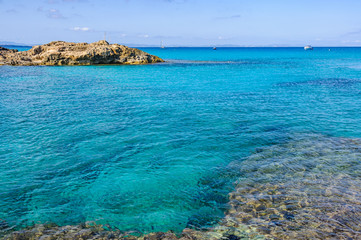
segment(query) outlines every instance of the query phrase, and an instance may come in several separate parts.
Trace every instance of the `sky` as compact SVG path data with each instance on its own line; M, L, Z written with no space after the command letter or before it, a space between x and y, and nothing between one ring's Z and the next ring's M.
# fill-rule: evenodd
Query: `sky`
M310 44L314 46L361 46L361 0L222 0L51 0L0 0L0 42L5 41L28 44L43 44L51 41L58 40L77 42L94 42L105 38L111 43L116 43L128 45L152 45L159 46L162 41L165 46L219 46L226 45L249 46L302 46Z

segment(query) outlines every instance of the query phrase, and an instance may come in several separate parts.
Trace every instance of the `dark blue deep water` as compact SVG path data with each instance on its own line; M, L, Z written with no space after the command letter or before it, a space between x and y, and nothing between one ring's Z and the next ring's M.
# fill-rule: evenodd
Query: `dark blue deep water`
M234 191L234 183L238 180L239 166L260 148L281 145L291 140L304 139L310 135L337 138L361 138L361 48L317 48L313 51L305 51L301 48L218 48L216 52L209 48L148 48L143 50L169 61L161 64L133 66L20 67L0 66L0 218L17 229L36 223L52 222L60 225L75 224L88 221L111 225L122 230L137 230L142 232L171 230L180 231L186 227L202 228L214 224L223 217L228 208L228 193Z

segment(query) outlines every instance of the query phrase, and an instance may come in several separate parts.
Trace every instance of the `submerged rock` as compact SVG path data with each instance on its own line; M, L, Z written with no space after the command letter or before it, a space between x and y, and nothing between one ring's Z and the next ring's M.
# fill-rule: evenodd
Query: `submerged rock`
M108 64L142 64L162 62L164 61L157 56L151 55L138 49L126 47L127 46L116 44L110 44L103 40L93 43L73 43L61 41L56 41L46 44L32 47L29 51L21 51L13 50L0 47L0 65L85 65Z
M82 240L89 239L106 240L110 239L119 240L199 240L207 240L212 238L206 237L203 233L190 229L186 229L178 236L171 232L156 232L141 236L131 235L135 233L121 232L117 230L105 230L102 225L91 224L85 223L86 224L75 225L71 226L71 225L60 227L61 226L39 224L21 231L16 231L4 237L4 240L50 240L63 239Z
M231 208L227 214L226 218L234 219L232 224L225 222L224 227L243 224L255 228L268 239L361 239L361 140L321 136L322 135L313 135L303 138L297 138L287 143L265 148L252 155L246 160L242 162L241 175L235 191L229 195Z
M178 235L171 232L158 232L145 234L105 230L102 225L88 224L61 227L57 226L36 225L28 229L14 232L6 236L6 240L29 239L108 239L141 240L227 240L250 239L361 239L361 139L350 139L324 136L320 135L296 136L288 142L260 149L243 161L235 163L240 165L240 176L235 191L229 194L229 202L230 208L217 226L201 231L186 228Z

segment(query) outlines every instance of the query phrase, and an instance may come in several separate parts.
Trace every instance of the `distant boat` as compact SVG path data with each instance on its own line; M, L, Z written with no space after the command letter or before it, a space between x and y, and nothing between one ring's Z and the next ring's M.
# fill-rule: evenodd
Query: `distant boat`
M161 43L160 48L163 49L166 47L163 45L163 41L161 41Z
M304 47L304 50L313 50L313 47L310 45L308 45Z
M213 50L217 50L217 48L215 47L213 47Z

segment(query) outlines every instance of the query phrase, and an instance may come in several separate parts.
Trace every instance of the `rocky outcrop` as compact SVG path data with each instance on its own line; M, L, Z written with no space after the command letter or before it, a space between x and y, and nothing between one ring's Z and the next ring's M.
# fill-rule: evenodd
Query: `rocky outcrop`
M11 53L9 52L13 53L18 52L18 50L10 49L5 48L0 46L0 55L3 51L5 53Z
M56 41L43 45L35 46L27 51L20 51L8 49L0 47L0 65L86 65L109 64L143 64L163 62L161 58L147 53L138 49L126 47L127 46L116 44L110 44L103 40L93 43L73 43L61 41Z

